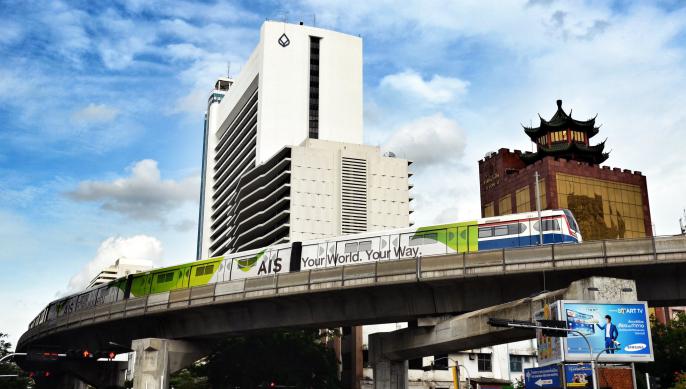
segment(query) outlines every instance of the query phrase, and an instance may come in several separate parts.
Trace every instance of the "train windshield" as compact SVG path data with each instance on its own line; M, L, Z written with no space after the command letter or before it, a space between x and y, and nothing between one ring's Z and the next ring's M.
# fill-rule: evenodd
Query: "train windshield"
M575 232L579 233L579 229L576 221L573 215L569 210L565 209L563 211L565 214L567 218L570 228Z

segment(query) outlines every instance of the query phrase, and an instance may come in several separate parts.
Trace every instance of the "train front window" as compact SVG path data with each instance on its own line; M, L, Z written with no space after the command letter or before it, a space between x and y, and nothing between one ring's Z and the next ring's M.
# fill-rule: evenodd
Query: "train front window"
M573 215L569 210L565 209L563 211L565 215L566 216L570 227L573 231L578 233L579 229L575 219Z

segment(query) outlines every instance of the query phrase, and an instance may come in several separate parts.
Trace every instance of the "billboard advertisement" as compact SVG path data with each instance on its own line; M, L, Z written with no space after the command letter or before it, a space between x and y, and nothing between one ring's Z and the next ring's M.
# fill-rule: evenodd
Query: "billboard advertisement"
M564 379L566 388L592 388L592 376L593 376L590 364L564 364Z
M563 361L562 344L561 338L546 336L542 335L541 330L537 330L537 348L538 362L540 366L544 366L558 363ZM537 312L534 316L535 320L549 320L553 319L557 320L559 317L559 302L554 302L549 304L544 305L543 309Z
M560 301L560 320L565 320L569 329L573 329L583 334L589 341L593 350L593 356L602 351L608 349L598 360L612 362L648 362L654 360L652 349L649 318L646 303L642 302L613 304L607 303L570 301ZM564 360L569 361L588 361L589 357L588 345L582 336L576 333L570 333L563 341Z

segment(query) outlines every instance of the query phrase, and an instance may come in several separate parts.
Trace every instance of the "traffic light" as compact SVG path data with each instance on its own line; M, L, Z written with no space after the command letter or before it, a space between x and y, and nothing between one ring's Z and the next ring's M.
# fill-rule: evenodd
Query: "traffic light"
M566 329L567 325L565 321L559 320L539 320L539 325L545 327L563 328ZM569 331L563 331L551 329L542 329L540 333L544 336L553 337L567 337Z
M98 359L107 359L111 361L112 360L116 357L117 353L118 352L112 351L100 351L98 352L97 352L95 357Z

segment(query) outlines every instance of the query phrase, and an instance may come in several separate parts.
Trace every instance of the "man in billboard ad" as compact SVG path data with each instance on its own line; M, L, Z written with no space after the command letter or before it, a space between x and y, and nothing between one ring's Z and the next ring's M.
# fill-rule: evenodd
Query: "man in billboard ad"
M596 322L596 325L599 329L604 331L605 339L605 348L609 354L614 354L616 349L618 349L621 344L617 341L618 333L617 327L612 323L612 319L610 315L604 315L605 323L602 325Z
M622 362L630 362L653 361L653 357L647 306L645 302L620 304L568 301L562 301L562 319L567 321L568 328L579 332L587 338L591 345L594 355L603 352L608 354L599 358L603 361ZM567 336L564 347L565 360L570 361L588 360L589 350L586 342L580 334L572 332Z

